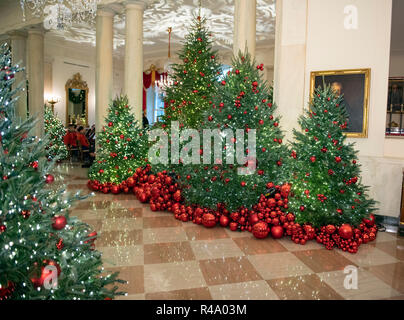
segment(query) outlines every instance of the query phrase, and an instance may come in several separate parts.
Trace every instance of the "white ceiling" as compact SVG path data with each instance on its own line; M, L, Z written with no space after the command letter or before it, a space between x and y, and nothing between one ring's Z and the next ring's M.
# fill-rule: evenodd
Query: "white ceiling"
M145 8L144 17L144 49L145 53L150 53L167 50L168 44L168 27L172 27L172 34L171 38L173 51L179 46L187 33L194 14L198 13L198 0L155 0ZM218 49L231 49L233 40L234 0L202 0L202 14L208 18L208 25L215 39L215 47ZM272 44L274 40L275 18L275 0L257 0L257 8L256 12L257 18L256 26L257 32L257 46L268 46ZM52 36L64 38L65 40L80 43L87 43L95 45L95 26L90 26L75 26L63 31L51 31ZM123 54L123 50L125 35L125 17L123 4L111 4L117 13L115 17L114 26L115 31L114 40L114 46L118 53Z

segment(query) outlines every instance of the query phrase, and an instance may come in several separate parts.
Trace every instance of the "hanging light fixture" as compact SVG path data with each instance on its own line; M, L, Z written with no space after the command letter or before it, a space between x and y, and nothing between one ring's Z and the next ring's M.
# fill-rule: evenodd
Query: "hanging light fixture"
M20 4L23 12L23 20L26 21L26 13L28 12L33 16L38 18L43 16L43 24L46 29L65 29L73 24L84 24L82 23L91 24L95 19L97 10L97 6L100 0L20 0Z

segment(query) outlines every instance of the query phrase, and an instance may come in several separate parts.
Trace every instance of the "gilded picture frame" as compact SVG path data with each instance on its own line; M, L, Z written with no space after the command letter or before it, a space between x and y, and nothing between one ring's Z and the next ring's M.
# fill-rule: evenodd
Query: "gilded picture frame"
M72 78L67 81L65 85L66 97L66 125L69 125L69 112L68 108L69 100L69 89L75 89L84 90L86 95L85 100L85 126L88 126L88 101L89 89L86 81L83 80L81 74L79 73L75 73Z
M370 86L371 68L364 68L362 69L330 70L328 71L312 71L310 75L310 104L312 99L315 88L324 84L328 84L336 87L343 96L349 118L348 128L345 133L347 137L354 138L368 138L368 132L369 101L370 91Z

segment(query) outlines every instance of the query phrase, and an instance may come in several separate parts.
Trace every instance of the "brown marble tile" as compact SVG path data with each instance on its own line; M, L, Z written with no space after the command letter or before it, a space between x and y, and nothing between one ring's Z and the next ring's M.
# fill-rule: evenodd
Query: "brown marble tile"
M209 260L203 260L199 261L200 268L208 285L215 285L231 283L251 281L260 280L262 279L253 266L245 257L240 257L236 258L233 257L229 258Z
M315 272L323 272L328 271L343 270L347 265L356 265L341 255L335 250L309 250L305 251L296 251L292 253L297 257Z
M209 240L218 239L229 238L228 234L226 233L222 227L206 228L202 226L198 225L199 226L184 226L184 228L189 240Z
M188 240L187 236L184 230L184 228L180 227L170 227L168 228L155 228L143 229L143 238L144 244L161 243L177 242L184 241Z
M111 209L107 209L104 215L105 218L135 218L142 217L143 215L143 209L141 208L109 208Z
M367 244L363 244L365 245L361 245L357 253L353 254L339 250L339 253L355 264L362 267L367 267L377 265L381 265L398 262L399 260L387 253L381 250L374 246Z
M204 287L202 288L198 288L178 290L164 292L146 293L146 300L211 300L212 298L208 288Z
M136 245L143 244L143 237L142 230L132 230L130 231L103 231L99 236L95 243L97 247L120 246L131 246Z
M373 274L398 291L404 294L404 262L400 262L396 263L383 265L373 266L366 268L369 272Z
M184 242L161 243L155 244L148 244L144 245L144 263L149 264L168 263L186 261L195 260L195 257L191 247L188 241Z
M404 239L397 239L396 241L380 242L375 244L376 247L384 252L389 254L395 258L401 261L404 261Z
M128 267L106 268L107 271L115 272L119 272L118 279L124 280L128 282L127 284L117 284L118 288L118 291L122 291L127 293L128 295L144 293L144 266L126 266Z
M65 188L69 191L71 191L74 190L72 191L80 190L88 192L91 192L91 189L90 191L86 184L79 184L75 183L77 184L68 184L67 188Z
M77 206L72 210L87 210L91 209L93 210L100 209L106 209L110 207L112 203L111 201L82 201L77 204Z
M286 300L290 299L295 300L342 300L343 298L339 294L316 275L314 274L309 274L293 277L289 277L277 279L267 280L268 284L281 300Z
M245 254L249 255L264 254L269 253L284 252L288 250L278 241L270 238L262 240L250 237L245 237L243 238L234 238L233 240Z
M145 229L150 228L157 228L174 227L178 227L182 226L182 222L174 218L174 216L168 216L166 217L144 217L143 220L144 227Z

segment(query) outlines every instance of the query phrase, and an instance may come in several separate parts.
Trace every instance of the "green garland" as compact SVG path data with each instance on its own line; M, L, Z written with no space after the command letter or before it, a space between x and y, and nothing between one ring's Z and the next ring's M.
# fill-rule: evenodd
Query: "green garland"
M74 91L70 89L69 92L69 101L70 101L75 104L77 104L81 103L85 101L86 93L86 91L85 90L81 90L79 95L76 96L73 92Z

